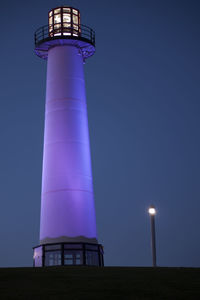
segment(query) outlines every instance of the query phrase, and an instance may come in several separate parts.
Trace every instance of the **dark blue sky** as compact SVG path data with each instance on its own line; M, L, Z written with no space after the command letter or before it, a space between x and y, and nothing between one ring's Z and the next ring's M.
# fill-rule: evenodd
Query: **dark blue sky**
M1 3L0 21L1 29L0 70L0 149L0 238L1 242L0 255L0 267L11 266L32 266L32 246L38 245L39 235L40 199L43 141L46 63L33 54L34 45L33 40L34 31L39 27L47 24L47 13L51 8L61 5L69 5L80 9L83 24L91 26L96 32L96 42L97 50L95 56L86 62L85 71L91 144L97 223L99 242L105 246L105 265L136 266L151 266L150 235L150 225L147 209L151 203L159 209L156 218L158 266L200 266L200 143L199 139L200 119L200 34L199 1L170 0L164 1L156 0L94 1L88 0L66 1L39 0L29 1L12 1Z

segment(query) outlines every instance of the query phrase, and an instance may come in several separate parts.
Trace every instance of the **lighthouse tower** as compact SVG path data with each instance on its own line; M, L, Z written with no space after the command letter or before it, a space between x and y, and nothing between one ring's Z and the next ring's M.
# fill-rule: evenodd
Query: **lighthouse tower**
M95 34L92 29L80 24L80 10L65 6L52 9L48 14L48 25L40 28L35 32L35 52L37 56L47 60L46 100L43 161L40 228L40 244L34 248L34 266L85 265L103 266L103 247L97 242L96 224L91 164L87 111L83 62L95 53Z

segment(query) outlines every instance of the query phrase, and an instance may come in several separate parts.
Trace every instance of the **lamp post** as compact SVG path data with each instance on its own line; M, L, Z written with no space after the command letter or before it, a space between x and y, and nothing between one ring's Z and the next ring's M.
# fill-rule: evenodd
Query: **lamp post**
M148 210L149 216L150 214L151 228L151 240L152 256L152 261L153 267L154 267L158 266L156 264L156 242L155 225L155 220L156 210L154 206L150 206Z

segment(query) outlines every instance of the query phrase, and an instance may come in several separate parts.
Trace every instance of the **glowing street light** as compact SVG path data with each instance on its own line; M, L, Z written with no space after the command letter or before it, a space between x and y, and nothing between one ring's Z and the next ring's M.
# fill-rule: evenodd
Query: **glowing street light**
M156 209L154 207L150 207L148 211L150 215L155 215L156 213Z
M152 255L152 259L153 267L154 267L158 266L156 264L156 243L155 226L155 220L156 210L154 206L150 206L148 210L149 216L150 214L151 226L151 239Z

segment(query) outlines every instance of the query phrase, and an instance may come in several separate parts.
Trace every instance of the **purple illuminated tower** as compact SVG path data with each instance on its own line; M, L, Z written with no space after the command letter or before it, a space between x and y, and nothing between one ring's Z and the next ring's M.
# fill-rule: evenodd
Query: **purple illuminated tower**
M47 60L46 106L45 113L45 124L42 183L40 232L40 245L34 248L34 266L73 265L88 265L103 266L103 247L97 241L95 212L93 190L91 164L89 138L83 62L95 53L95 34L93 30L86 26L80 24L80 12L76 9L64 6L53 9L48 14L48 25L38 29L35 34L35 53L40 57Z

